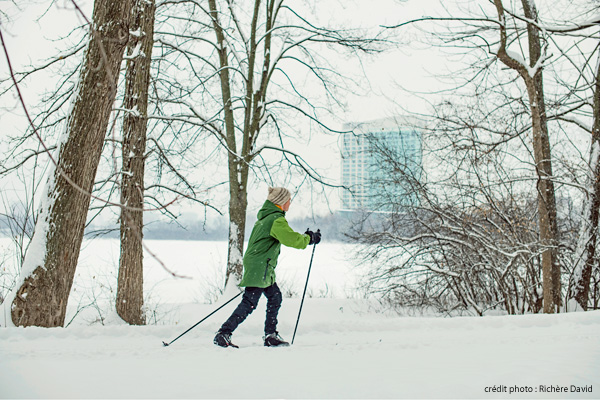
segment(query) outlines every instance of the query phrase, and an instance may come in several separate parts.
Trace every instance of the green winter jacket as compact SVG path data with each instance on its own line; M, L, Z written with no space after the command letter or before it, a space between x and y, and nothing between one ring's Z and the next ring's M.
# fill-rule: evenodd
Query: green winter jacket
M306 248L310 240L309 236L292 231L285 217L285 212L267 199L258 213L258 219L253 228L243 260L244 274L239 286L244 287L258 287L265 288L275 283L275 269L282 244L286 246L301 249Z

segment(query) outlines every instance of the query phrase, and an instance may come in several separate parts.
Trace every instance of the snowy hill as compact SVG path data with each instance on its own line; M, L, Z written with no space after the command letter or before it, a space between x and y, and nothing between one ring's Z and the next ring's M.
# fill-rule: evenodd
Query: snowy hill
M551 315L442 318L419 318L388 316L373 311L365 301L329 299L306 299L294 346L287 348L264 348L261 341L265 302L263 298L259 307L235 333L233 339L241 349L221 349L211 343L214 333L236 304L231 304L167 348L160 342L171 340L214 309L214 305L186 304L174 310L176 322L170 325L137 327L117 325L48 329L36 328L0 328L0 397L7 398L466 398L600 398L600 312ZM290 341L300 300L285 299L280 318L280 334Z

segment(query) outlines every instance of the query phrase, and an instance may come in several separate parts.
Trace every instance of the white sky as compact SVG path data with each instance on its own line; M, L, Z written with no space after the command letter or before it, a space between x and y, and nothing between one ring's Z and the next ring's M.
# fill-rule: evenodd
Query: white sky
M350 94L346 98L348 109L345 115L339 116L342 122L357 122L385 117L398 113L398 103L408 108L418 104L417 98L410 98L397 89L397 84L409 89L421 89L425 81L434 82L428 76L427 68L441 63L431 61L436 57L429 51L419 51L414 49L405 48L374 57L363 59L363 67L370 81L371 89L365 88L366 93ZM35 0L16 7L12 1L0 0L0 7L9 17L8 23L2 16L2 29L14 69L20 70L25 66L55 54L60 44L51 40L67 34L75 27L85 22L74 10L71 1L60 0L49 6L49 1ZM333 11L319 14L321 19L334 18L338 21L348 21L354 25L358 22L363 26L394 23L410 14L419 15L437 0L415 0L402 2L397 0L355 1L330 0L325 6ZM323 136L312 134L310 146L299 144L293 150L302 153L313 167L334 181L339 180L339 156L338 141L335 135ZM20 107L15 96L12 102L1 104L10 110L2 109L3 128L0 136L25 129ZM34 104L39 87L31 83L22 87L27 103ZM267 189L265 185L259 188L249 197L256 203L261 203ZM78 4L90 17L93 5L93 0L79 0ZM5 77L9 73L3 56L0 65L0 76ZM301 203L308 201L312 194L302 192L297 200ZM334 210L339 203L334 191L330 199ZM3 190L10 189L11 183L3 182L1 186ZM316 199L315 203L319 203L323 199ZM46 10L48 14L40 18Z

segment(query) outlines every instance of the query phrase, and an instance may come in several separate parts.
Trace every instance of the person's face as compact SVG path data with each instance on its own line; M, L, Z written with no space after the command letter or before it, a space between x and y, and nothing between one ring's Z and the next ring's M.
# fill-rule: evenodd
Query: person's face
M282 205L282 209L287 212L289 210L291 202L291 199L289 199L286 203Z

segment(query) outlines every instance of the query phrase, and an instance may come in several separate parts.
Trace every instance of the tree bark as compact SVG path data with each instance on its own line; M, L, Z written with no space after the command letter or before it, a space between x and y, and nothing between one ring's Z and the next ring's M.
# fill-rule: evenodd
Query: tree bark
M135 0L132 12L132 37L129 42L127 55L135 57L127 61L126 82L124 105L126 112L123 123L121 204L125 207L121 208L120 233L121 247L116 306L117 313L126 322L133 325L143 325L145 321L143 306L143 227L144 181L148 97L153 39L155 4L153 0Z
M586 208L583 222L584 226L580 238L582 242L580 245L584 250L582 257L575 270L575 284L573 297L584 310L588 309L590 282L594 263L598 263L596 252L596 245L598 241L598 230L600 206L600 61L597 67L594 89L592 141L591 148L590 161L591 173L590 186L592 190Z
M129 35L130 1L95 0L92 32L83 63L72 110L67 121L65 139L59 146L57 166L49 176L33 239L26 256L21 277L23 281L12 303L11 317L14 325L53 327L64 325L67 303L78 260L92 189L115 96L121 61Z

